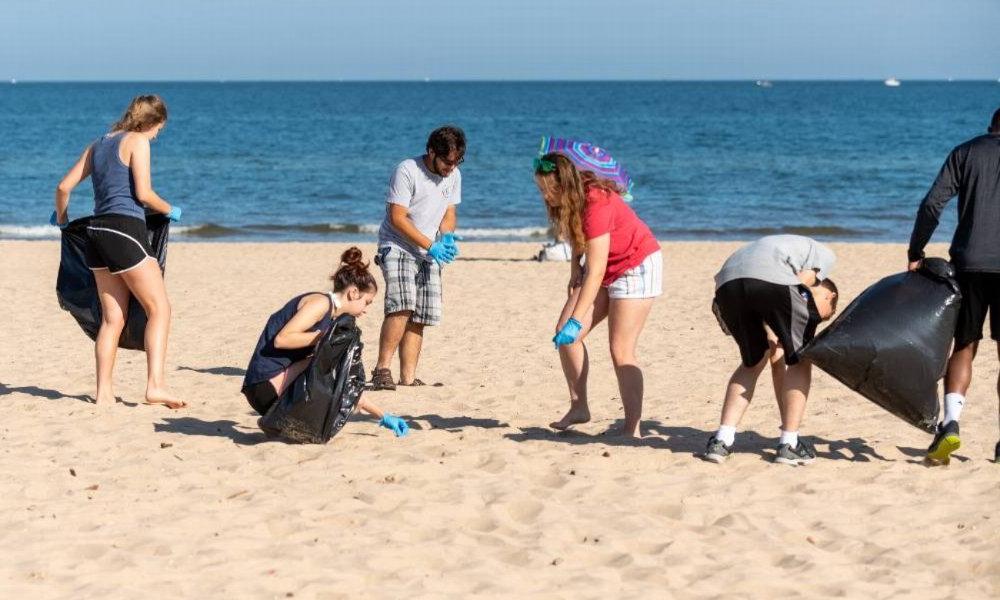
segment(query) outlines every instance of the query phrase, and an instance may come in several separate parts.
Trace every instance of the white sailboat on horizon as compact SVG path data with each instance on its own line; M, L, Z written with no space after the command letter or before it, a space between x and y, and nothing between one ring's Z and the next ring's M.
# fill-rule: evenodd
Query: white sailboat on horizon
M884 80L884 85L888 87L899 87L901 84L900 80L894 77L889 78Z

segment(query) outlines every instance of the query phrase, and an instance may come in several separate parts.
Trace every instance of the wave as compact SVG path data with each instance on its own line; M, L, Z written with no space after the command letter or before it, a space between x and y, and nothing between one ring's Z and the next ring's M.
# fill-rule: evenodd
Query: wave
M194 226L173 226L170 233L181 236L211 238L240 236L245 237L265 238L276 234L284 238L294 237L298 234L305 234L310 237L331 234L373 235L378 233L380 224L333 223L321 224L253 224L236 227L229 227L211 223ZM502 238L517 239L546 237L548 228L540 227L521 227L519 228L459 228L458 233L465 238Z
M783 226L781 227L751 227L720 229L714 228L700 228L659 230L655 232L670 238L684 238L688 237L701 238L714 238L718 239L785 234L791 234L814 237L838 238L836 239L870 237L874 234L872 230L853 229L837 226Z
M58 239L60 236L60 230L52 225L36 226L4 225L0 225L0 238L15 239Z

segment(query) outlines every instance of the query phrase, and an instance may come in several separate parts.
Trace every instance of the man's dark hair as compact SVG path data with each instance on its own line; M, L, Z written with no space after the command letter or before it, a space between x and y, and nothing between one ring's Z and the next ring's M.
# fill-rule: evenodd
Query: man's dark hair
M452 151L457 151L460 158L464 156L466 145L465 135L462 129L455 126L448 125L435 129L430 135L427 142L427 148L428 152L433 150L436 155L444 158L449 156Z
M998 108L992 117L990 129L990 133L1000 134L1000 110Z

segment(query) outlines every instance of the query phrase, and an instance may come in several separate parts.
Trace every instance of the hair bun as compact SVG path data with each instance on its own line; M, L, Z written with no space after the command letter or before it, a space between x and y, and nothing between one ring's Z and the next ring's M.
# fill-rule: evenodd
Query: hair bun
M352 246L343 252L341 258L341 262L345 265L352 267L362 266L363 267L367 267L363 261L363 253L359 248Z

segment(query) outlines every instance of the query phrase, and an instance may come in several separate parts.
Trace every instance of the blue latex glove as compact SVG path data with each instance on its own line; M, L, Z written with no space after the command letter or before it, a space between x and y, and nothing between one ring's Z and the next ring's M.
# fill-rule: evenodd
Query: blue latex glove
M407 435L409 430L409 426L403 418L385 412L379 422L379 426L392 430L396 437L403 437Z
M554 343L556 348L565 345L571 344L575 342L579 336L582 330L582 324L574 318L570 318L553 338Z
M178 206L172 206L167 216L171 222L177 222L181 220L183 209Z
M459 252L457 241L463 240L463 238L457 235L452 232L448 232L441 235L441 240L445 245L453 248L455 256L458 256Z
M434 242L428 250L428 254L440 265L451 263L457 254L457 247L447 245L441 240L438 241Z
M54 210L51 214L49 222L52 226L56 226L60 229L64 229L68 226L69 220L65 223L60 224L58 221L57 212Z

